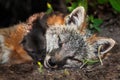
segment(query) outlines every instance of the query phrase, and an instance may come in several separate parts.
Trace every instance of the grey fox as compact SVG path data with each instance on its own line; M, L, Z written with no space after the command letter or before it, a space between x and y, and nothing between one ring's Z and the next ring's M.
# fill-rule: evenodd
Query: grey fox
M89 30L86 29L88 28L84 25L85 19L85 11L84 7L80 6L82 7L77 7L76 9L72 11L72 13L65 18L65 23L62 25L56 24L51 27L47 29L46 34L46 47L47 53L44 61L44 65L46 68L50 68L67 67L80 67L82 64L82 60L87 59L96 59L98 56L98 49L101 45L100 52L101 56L102 56L112 49L115 44L115 41L112 39L111 38L97 37L95 35L91 34Z

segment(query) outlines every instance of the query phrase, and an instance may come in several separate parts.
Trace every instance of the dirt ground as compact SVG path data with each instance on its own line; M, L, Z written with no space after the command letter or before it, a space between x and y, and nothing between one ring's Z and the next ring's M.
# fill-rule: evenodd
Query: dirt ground
M16 65L9 67L4 67L0 66L0 80L120 80L120 15L114 15L111 13L106 13L108 14L103 14L105 15L101 17L104 19L104 22L101 26L101 32L98 34L101 36L109 37L113 38L116 42L116 44L114 48L110 51L110 55L108 55L108 57L104 59L103 64L105 65L101 65L100 63L98 63L93 66L85 67L81 69L71 69L53 70L43 69L43 70L41 73L38 69L37 65L31 64L26 64Z

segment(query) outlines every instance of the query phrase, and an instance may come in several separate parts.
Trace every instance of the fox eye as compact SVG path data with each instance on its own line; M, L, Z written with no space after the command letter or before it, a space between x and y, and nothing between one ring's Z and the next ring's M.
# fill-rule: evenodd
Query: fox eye
M59 47L62 47L62 43L63 44L59 36L58 37L58 43Z

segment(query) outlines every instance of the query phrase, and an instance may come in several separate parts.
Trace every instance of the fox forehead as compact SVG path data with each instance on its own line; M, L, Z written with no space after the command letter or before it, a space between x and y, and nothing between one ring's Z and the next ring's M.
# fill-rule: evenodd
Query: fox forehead
M49 52L54 49L56 49L60 47L59 45L60 41L61 43L65 43L66 44L65 47L66 45L69 46L69 49L76 49L74 48L78 49L76 48L82 45L79 45L85 43L84 41L86 40L86 37L80 34L80 32L70 28L73 28L68 26L62 25L56 25L56 27L52 27L47 30L46 34L47 48L48 53ZM72 25L73 27L75 26L73 25Z

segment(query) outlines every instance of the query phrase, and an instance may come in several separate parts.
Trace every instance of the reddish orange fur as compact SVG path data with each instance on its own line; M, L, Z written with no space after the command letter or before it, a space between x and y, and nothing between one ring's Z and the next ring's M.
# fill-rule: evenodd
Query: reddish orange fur
M35 14L29 17L27 21L26 20L27 24L25 23L20 23L16 25L12 26L8 28L6 28L0 29L0 35L4 36L4 42L5 46L11 50L9 57L10 58L8 62L7 63L11 65L14 64L18 64L22 63L31 62L32 60L32 59L23 48L21 44L20 43L22 40L25 34L26 36L27 32L27 29L32 28L32 22L36 19L38 18L36 17L42 18L44 15L44 13L39 13ZM49 25L60 24L64 24L64 16L63 18L62 14L55 14L54 16L54 14L50 16L47 18L47 24ZM5 53L0 53L0 54L4 54Z
M24 48L23 50L22 45L20 45L20 43L25 34L27 33L25 27L27 27L27 25L23 23L19 23L21 24L16 25L13 27L2 29L0 30L0 34L2 34L3 35L5 40L4 41L5 46L11 50L10 56L10 60L9 63L13 64L17 64L22 63L29 61L32 61L31 57L28 55L27 54L25 50L24 52Z
M47 20L47 24L49 25L53 25L57 24L61 25L65 23L65 22L63 14L59 14L61 13L50 16Z

